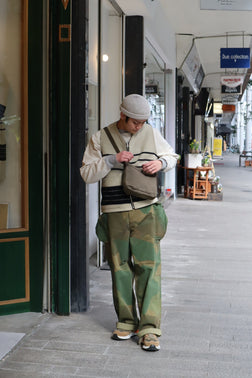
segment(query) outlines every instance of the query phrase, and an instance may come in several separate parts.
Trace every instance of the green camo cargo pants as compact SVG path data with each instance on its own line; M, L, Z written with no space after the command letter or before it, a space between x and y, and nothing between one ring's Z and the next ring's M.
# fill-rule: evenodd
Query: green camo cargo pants
M112 279L114 305L118 318L117 328L124 330L134 330L139 329L139 338L148 333L153 333L159 336L161 335L160 325L161 315L161 272L160 249L160 239L164 236L167 226L167 217L161 204L157 203L140 209L125 212L107 213L102 214L98 221L96 229L97 235L101 241L109 243L108 254L107 258L111 269Z

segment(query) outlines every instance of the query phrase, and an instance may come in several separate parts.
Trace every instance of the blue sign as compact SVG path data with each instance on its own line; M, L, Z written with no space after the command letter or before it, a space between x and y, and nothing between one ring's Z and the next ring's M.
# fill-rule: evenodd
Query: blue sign
M221 48L220 51L220 62L221 68L250 68L250 48Z

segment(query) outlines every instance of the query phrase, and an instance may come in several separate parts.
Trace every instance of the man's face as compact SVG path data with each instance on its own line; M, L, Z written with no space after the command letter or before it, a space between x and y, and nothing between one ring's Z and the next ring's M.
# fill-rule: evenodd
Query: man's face
M121 120L119 128L132 134L134 134L140 130L143 126L146 121L147 120L137 120L132 118L128 118L127 122L126 119L126 114L125 116L122 112L121 115Z

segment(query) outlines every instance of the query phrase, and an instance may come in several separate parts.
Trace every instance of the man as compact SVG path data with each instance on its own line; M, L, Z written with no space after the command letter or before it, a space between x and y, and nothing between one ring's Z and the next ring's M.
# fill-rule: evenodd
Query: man
M103 129L92 136L86 149L80 170L82 177L86 183L93 183L102 180L102 214L99 219L96 228L96 232L100 240L109 245L108 260L111 269L114 307L118 317L117 326L111 337L116 340L126 340L137 334L143 350L150 351L156 351L160 349L158 337L161 336L160 324L161 316L161 276L160 253L160 240L166 234L167 218L162 206L158 201L157 197L153 199L132 198L124 193L122 185L123 163L128 162L134 165L142 167L143 172L149 175L156 174L159 170L167 171L175 166L178 156L164 139L159 132L146 123L150 113L149 102L142 96L133 94L125 97L121 105L120 120L108 126L113 139L121 152L117 153Z

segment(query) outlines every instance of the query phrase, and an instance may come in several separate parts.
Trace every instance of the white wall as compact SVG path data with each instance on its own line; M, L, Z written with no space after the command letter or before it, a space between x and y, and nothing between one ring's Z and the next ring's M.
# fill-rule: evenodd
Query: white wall
M102 19L101 28L101 55L107 54L110 59L106 62L101 61L101 83L100 87L101 91L101 129L109 124L118 120L121 111L119 110L122 98L122 19L110 3L107 0L102 2L102 8L101 15Z

